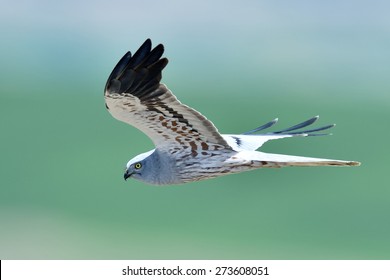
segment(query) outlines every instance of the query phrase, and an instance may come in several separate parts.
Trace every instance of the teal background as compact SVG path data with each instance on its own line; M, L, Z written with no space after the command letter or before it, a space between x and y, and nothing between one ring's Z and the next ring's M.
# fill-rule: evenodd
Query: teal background
M0 108L1 153L0 164L0 259L390 259L389 123L390 119L390 22L388 1L61 1L6 1L0 3ZM276 128L283 128L319 114L321 118L318 125L337 123L332 136L278 140L265 144L263 151L308 156L362 161L362 166L353 168L294 168L258 170L180 186L156 187L133 181L123 182L123 166L133 156L153 148L151 141L139 131L114 119L104 108L103 87L112 68L127 50L135 51L148 36L155 44L163 42L170 62L163 74L163 80L181 101L195 108L212 120L222 133L238 133L251 129L276 117L281 120Z

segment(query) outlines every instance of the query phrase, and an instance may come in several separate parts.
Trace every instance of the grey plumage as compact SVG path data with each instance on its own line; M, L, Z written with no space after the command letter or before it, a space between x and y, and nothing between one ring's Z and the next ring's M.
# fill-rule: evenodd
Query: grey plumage
M154 150L136 156L127 163L124 178L133 178L151 184L162 185L177 184L217 177L222 175L236 173L263 167L306 166L336 165L343 166L359 165L358 162L269 154L256 151L262 144L269 140L298 136L316 136L325 134L317 133L335 126L329 125L311 129L306 128L318 120L318 116L282 130L259 134L264 130L276 125L276 119L240 135L232 135L220 134L215 126L210 121L197 111L181 103L164 84L159 83L162 77L161 73L168 63L167 58L162 58L164 47L160 44L152 49L150 39L147 39L133 56L128 51L115 67L109 77L105 87L105 95L106 107L115 118L134 126L142 131L150 137L156 146Z

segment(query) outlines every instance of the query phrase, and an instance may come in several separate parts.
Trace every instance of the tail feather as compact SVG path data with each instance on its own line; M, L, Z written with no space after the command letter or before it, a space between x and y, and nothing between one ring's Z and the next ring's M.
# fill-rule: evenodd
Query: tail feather
M245 151L240 153L242 157L249 159L257 163L262 167L274 167L297 166L359 166L361 162L353 161L338 160L330 159L316 158L296 156L277 154L273 154L254 151L250 152Z

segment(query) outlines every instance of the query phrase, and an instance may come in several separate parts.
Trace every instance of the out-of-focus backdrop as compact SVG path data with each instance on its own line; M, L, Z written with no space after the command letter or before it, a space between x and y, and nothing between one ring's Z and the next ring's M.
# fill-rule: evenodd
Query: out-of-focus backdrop
M0 259L331 259L390 259L390 186L389 182L390 60L390 4L386 1L273 1L72 1L17 1L3 0L0 5L0 105L1 169L0 204ZM224 133L241 133L276 117L280 118L279 129L320 114L319 125L337 123L332 136L280 140L268 143L262 149L269 152L362 161L362 166L353 168L302 168L264 169L180 186L154 187L131 180L123 182L124 164L135 155L153 148L151 141L139 131L112 118L104 107L103 90L107 77L121 56L128 50L135 51L149 36L155 44L164 43L170 62L163 74L163 80L181 101L201 111Z

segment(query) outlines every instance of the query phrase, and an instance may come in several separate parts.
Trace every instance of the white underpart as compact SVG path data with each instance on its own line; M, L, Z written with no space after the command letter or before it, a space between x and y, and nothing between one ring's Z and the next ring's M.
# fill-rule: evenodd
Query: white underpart
M264 143L270 140L280 139L283 138L291 137L294 135L239 135L223 134L222 136L229 145L236 151L254 151L261 147ZM240 143L240 145L237 144L236 138L238 138ZM306 134L302 134L303 137Z
M152 150L138 155L133 158L127 163L126 168L127 168L131 167L129 166L137 162L141 161L152 154L155 150L155 149Z

